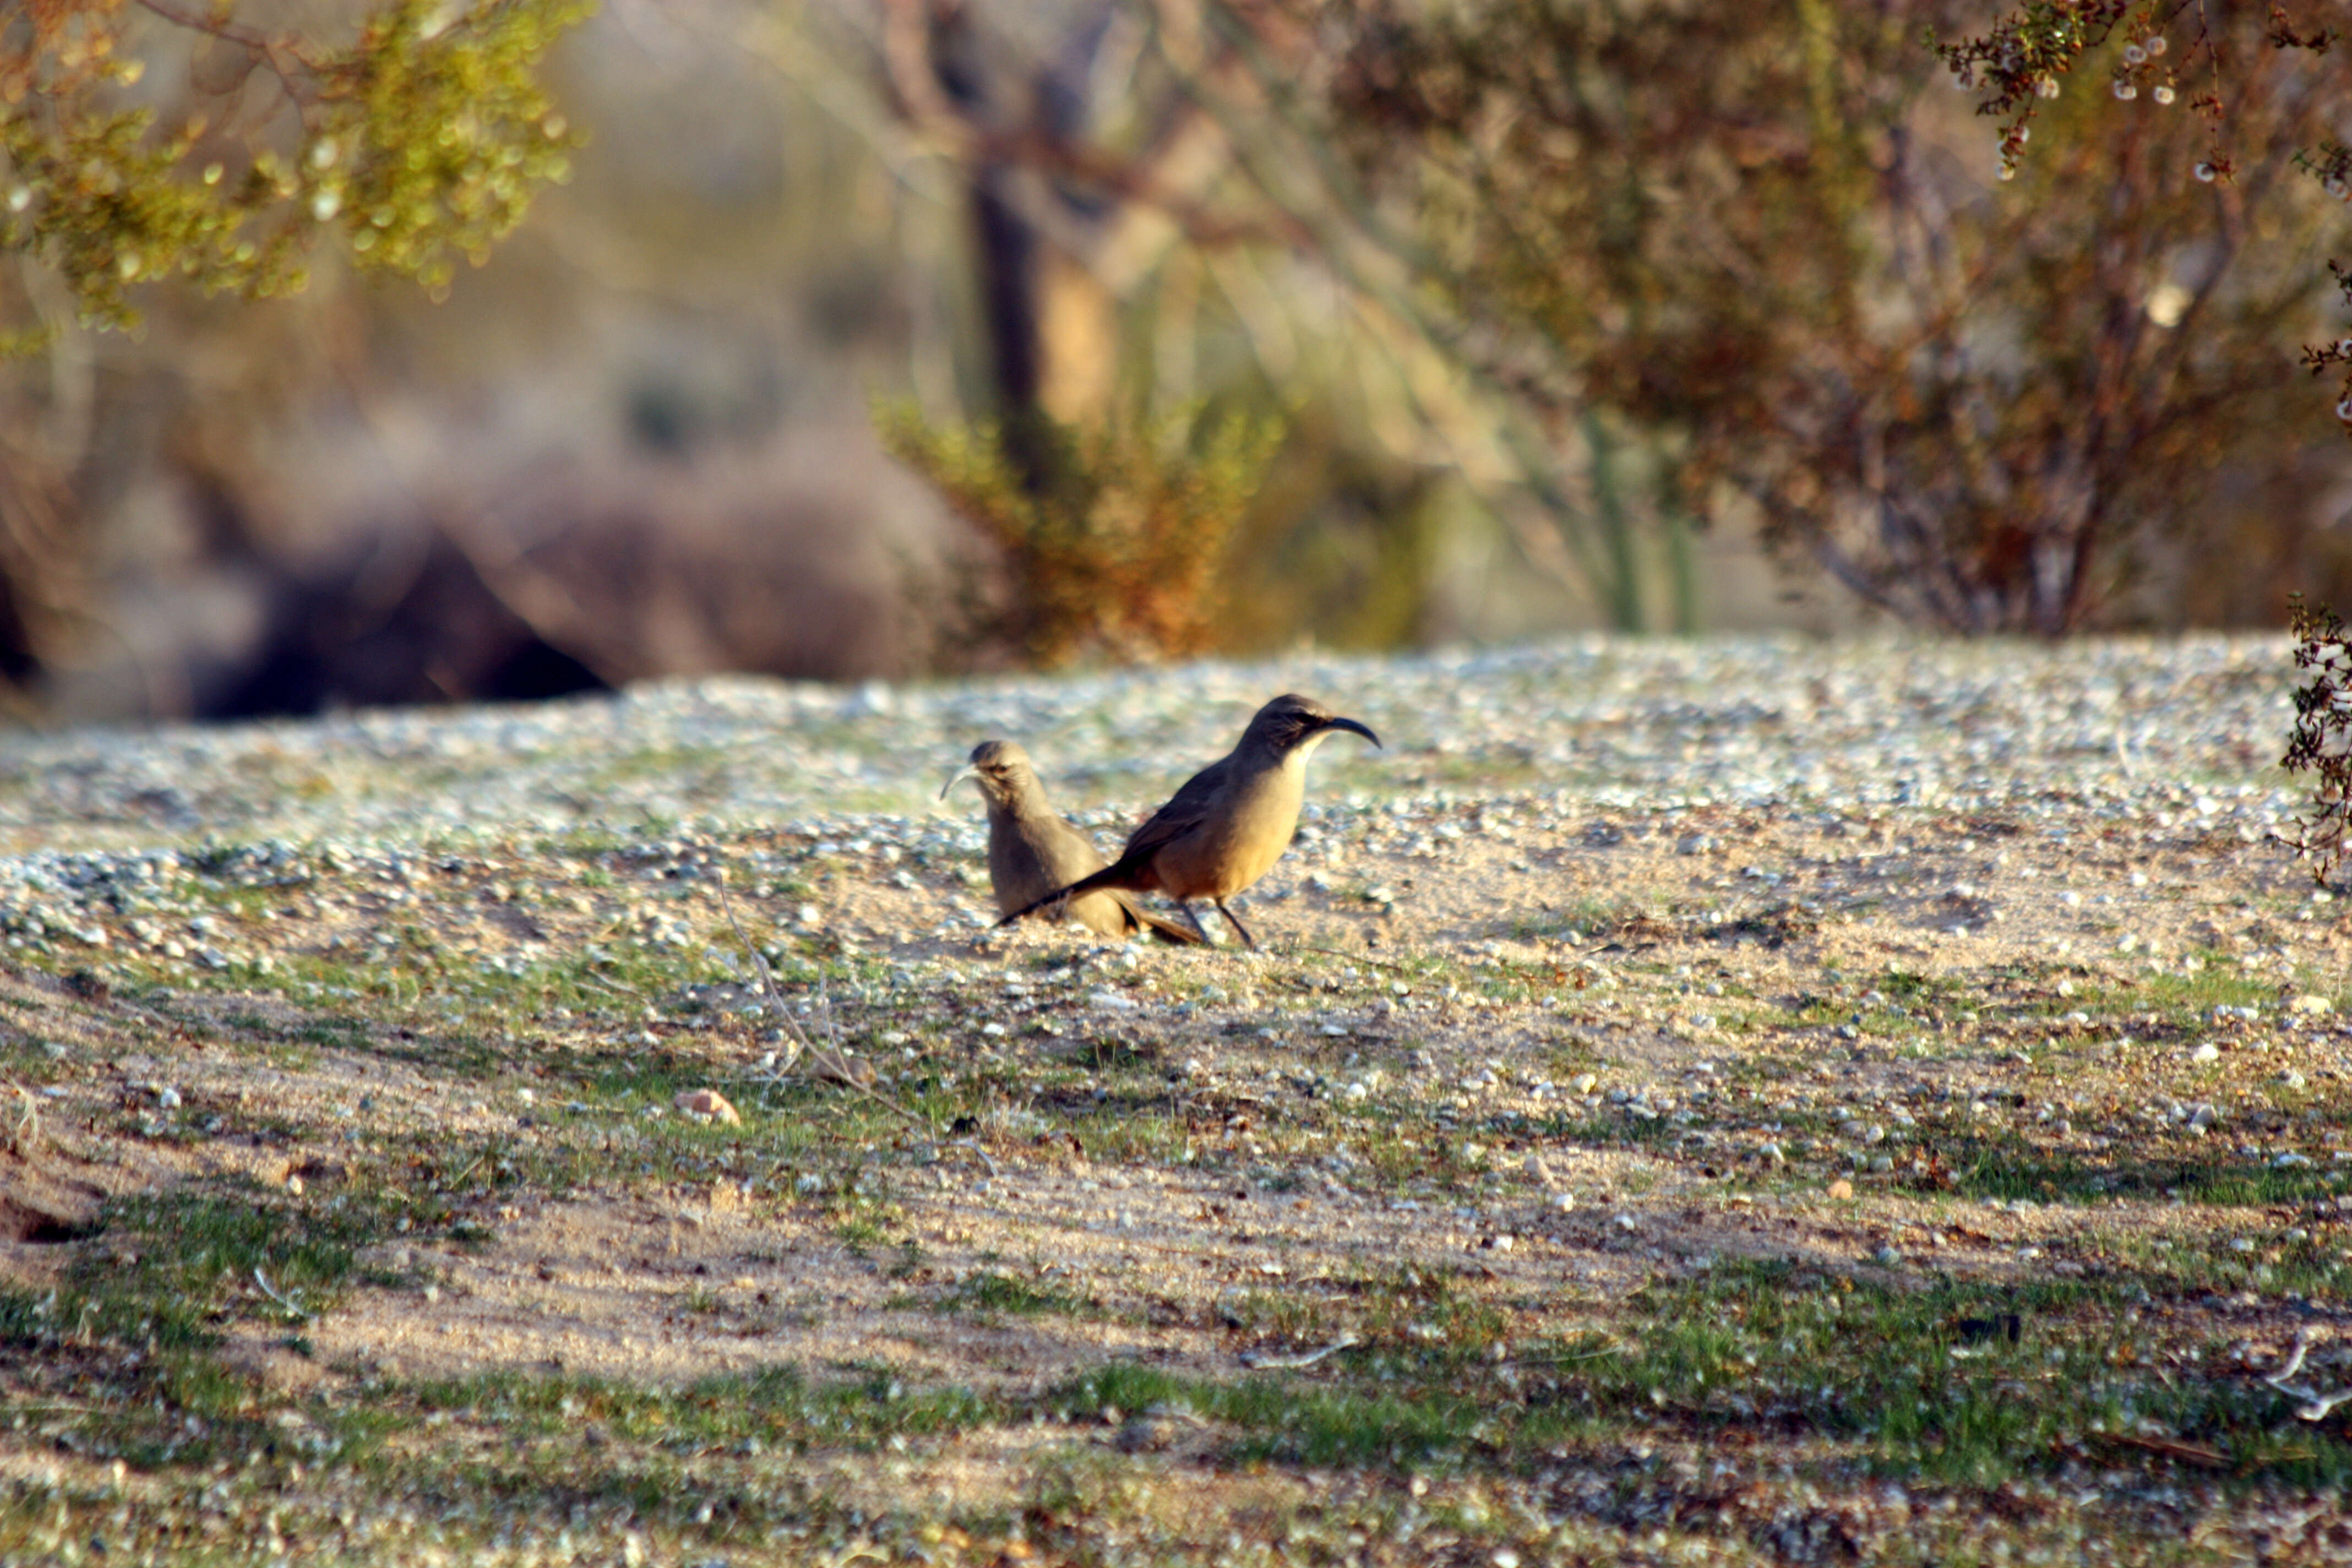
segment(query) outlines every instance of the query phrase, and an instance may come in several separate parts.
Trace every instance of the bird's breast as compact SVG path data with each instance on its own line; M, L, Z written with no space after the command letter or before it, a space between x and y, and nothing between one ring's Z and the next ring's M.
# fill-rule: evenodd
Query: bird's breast
M1268 770L1233 792L1193 829L1162 850L1153 864L1163 890L1179 899L1203 898L1221 899L1246 889L1265 875L1284 854L1294 834L1303 796L1303 768L1281 767Z

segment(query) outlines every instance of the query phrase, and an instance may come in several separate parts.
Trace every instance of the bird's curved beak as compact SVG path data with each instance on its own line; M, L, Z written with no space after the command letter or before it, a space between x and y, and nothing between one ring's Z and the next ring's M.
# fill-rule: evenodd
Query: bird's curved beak
M966 766L950 777L942 787L940 793L940 799L944 800L955 785L968 779L978 779L980 775L978 768Z
M1325 721L1323 728L1327 730L1344 730L1357 734L1370 742L1376 748L1384 749L1376 734L1363 723L1349 718L1336 717Z

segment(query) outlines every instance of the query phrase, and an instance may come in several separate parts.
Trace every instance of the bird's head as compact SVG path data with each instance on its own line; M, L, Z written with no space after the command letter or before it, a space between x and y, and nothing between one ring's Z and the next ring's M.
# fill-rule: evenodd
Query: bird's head
M1338 715L1313 699L1296 694L1284 694L1265 704L1253 718L1244 739L1246 742L1254 740L1280 756L1307 752L1333 731L1343 730L1361 736L1377 747L1381 745L1376 734L1360 721Z
M942 788L940 798L944 799L956 784L969 779L975 781L991 802L1000 804L1007 802L1035 776L1029 756L1019 743L1006 740L990 740L978 744L970 754L968 765L952 776Z

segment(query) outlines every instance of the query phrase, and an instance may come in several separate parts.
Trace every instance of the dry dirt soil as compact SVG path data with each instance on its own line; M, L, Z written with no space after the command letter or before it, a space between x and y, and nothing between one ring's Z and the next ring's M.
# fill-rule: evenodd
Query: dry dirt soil
M898 820L424 843L395 856L215 857L20 926L0 978L7 1120L0 1183L0 1561L1235 1562L2324 1561L2352 1550L2338 1489L2352 1468L2352 1354L2347 926L2256 816L2190 784L2032 808L1604 805L1500 786L1425 791L1325 813L1248 912L1263 951L1118 946L1045 924L986 933L984 871Z

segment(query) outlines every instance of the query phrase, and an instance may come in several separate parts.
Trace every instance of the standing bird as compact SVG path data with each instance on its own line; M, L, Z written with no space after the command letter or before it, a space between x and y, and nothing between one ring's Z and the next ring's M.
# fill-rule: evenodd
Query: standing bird
M1020 910L1105 866L1104 858L1053 809L1024 747L1000 739L981 743L971 753L969 765L950 778L940 793L941 799L963 779L975 780L985 797L990 826L989 861L993 895L1001 915ZM1202 945L1202 936L1139 909L1129 896L1114 889L1071 899L1066 914L1089 930L1120 939L1146 930L1163 940L1181 944Z
M1273 699L1256 712L1232 752L1192 776L1172 798L1134 832L1118 861L1007 912L1000 926L1052 904L1105 889L1163 892L1183 907L1192 899L1208 898L1249 947L1255 940L1223 901L1258 880L1284 853L1293 837L1303 797L1306 762L1317 745L1335 730L1346 730L1381 745L1372 731L1356 720L1339 717L1311 699L1291 693Z

